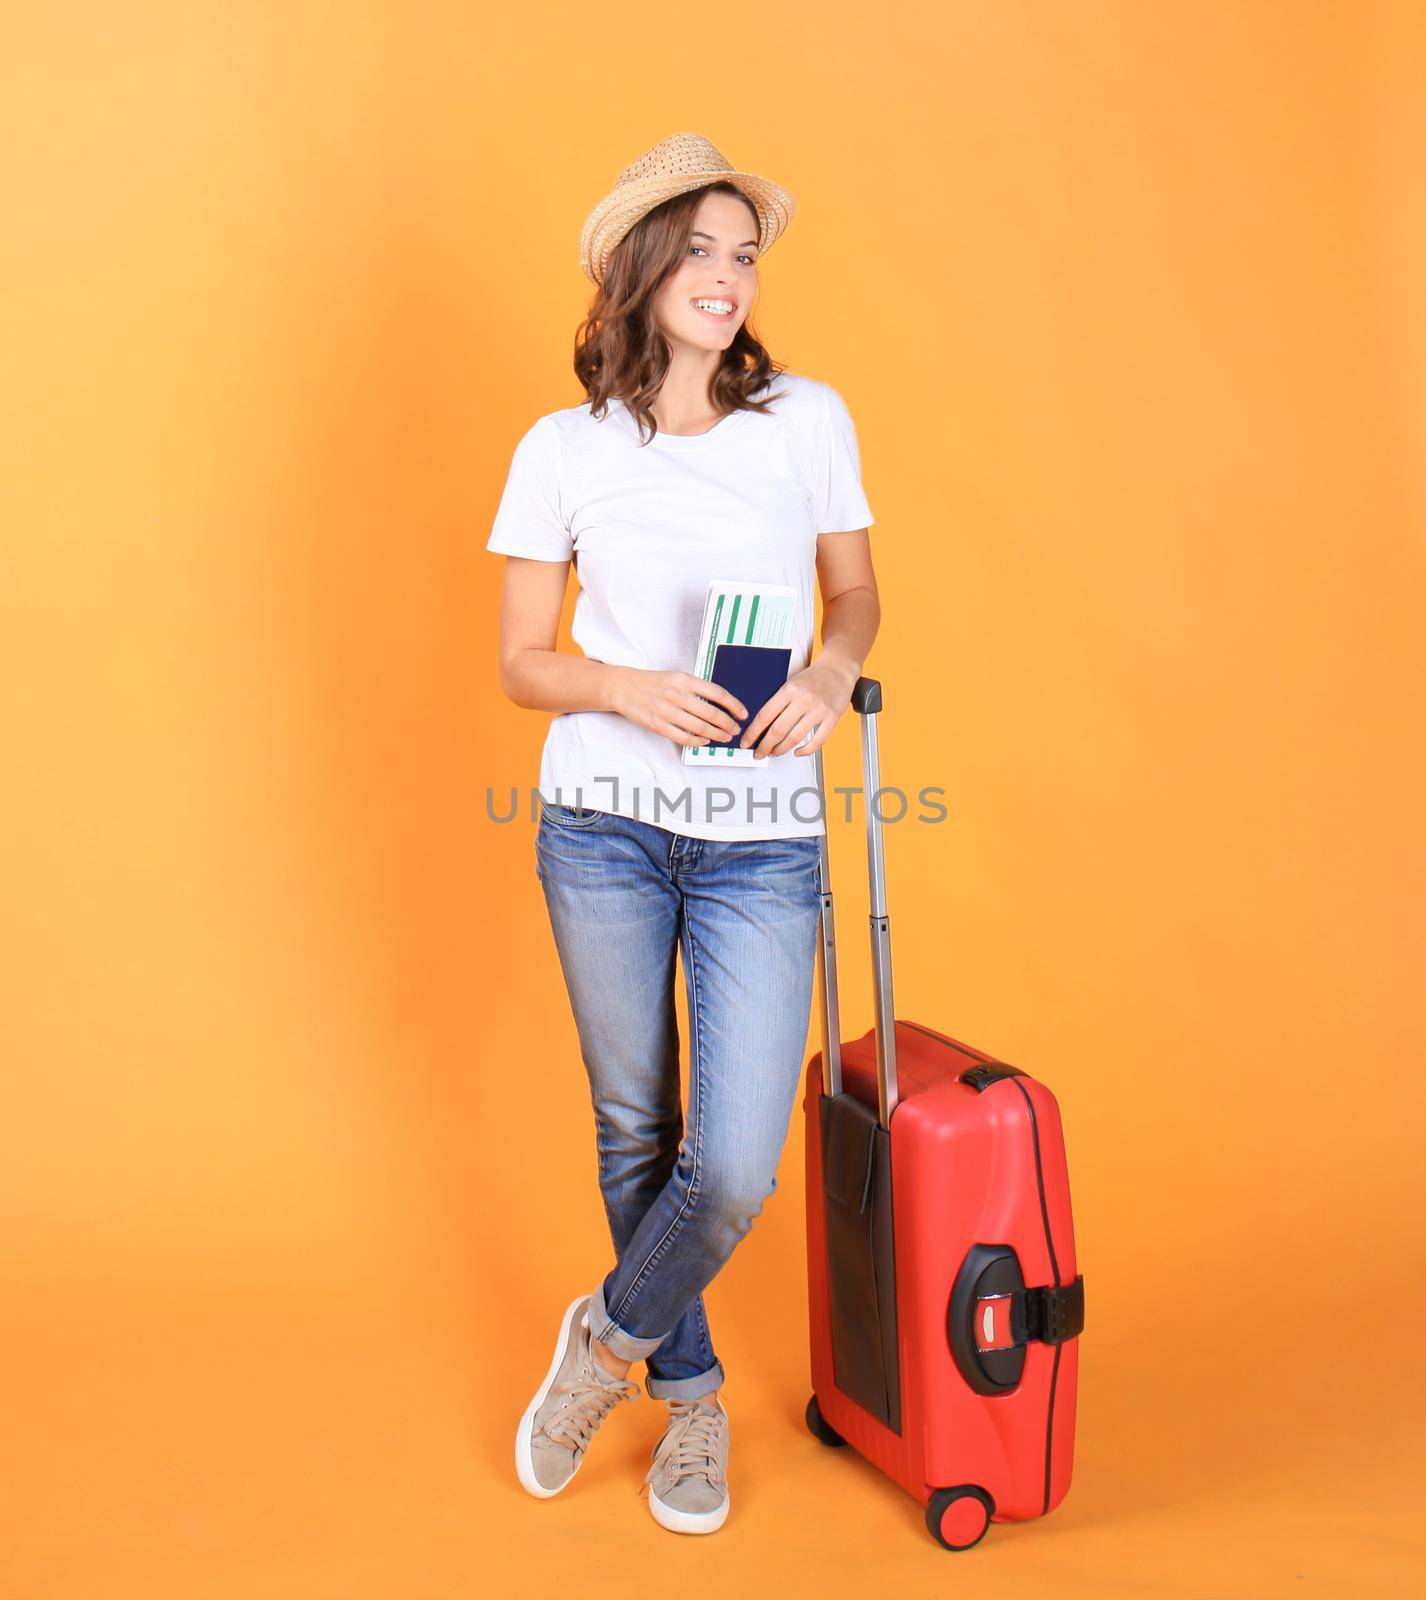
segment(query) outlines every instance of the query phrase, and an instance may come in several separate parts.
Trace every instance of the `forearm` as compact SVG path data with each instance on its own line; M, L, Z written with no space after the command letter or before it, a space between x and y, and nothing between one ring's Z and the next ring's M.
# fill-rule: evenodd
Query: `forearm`
M509 654L501 662L501 686L506 695L519 707L557 712L619 711L621 692L632 669L554 650L524 647ZM879 627L880 610L877 592L869 587L856 587L838 595L824 605L819 661L840 666L852 684L857 678Z
M621 681L630 669L555 650L523 647L502 659L500 681L504 692L518 707L558 712L615 711Z
M872 587L861 586L841 592L823 605L822 648L817 660L840 665L853 682L861 673L863 664L877 633L880 620L880 608L878 594Z

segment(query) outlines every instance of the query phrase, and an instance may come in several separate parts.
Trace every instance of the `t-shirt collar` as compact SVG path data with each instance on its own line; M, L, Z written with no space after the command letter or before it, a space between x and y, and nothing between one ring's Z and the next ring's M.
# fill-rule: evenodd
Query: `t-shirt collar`
M649 442L649 447L675 450L698 449L716 444L733 432L752 413L739 409L730 413L704 433L689 436L668 434L662 430L657 431ZM611 398L611 415L616 416L622 427L638 442L640 437L638 421L621 397Z

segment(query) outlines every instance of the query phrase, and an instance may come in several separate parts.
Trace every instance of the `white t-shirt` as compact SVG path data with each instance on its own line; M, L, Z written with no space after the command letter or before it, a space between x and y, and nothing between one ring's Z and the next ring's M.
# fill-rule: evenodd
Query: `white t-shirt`
M817 535L868 528L874 521L861 485L859 454L853 421L840 395L826 383L783 371L764 392L776 397L768 414L734 410L701 436L658 434L645 447L632 412L616 398L598 421L586 403L539 417L517 444L487 550L542 560L574 562L579 584L571 636L588 658L642 669L693 672L709 580L780 583L797 589L789 677L810 663L815 623ZM680 745L615 713L588 710L555 715L542 752L538 793L549 802L618 813L689 836L713 840L764 839L824 834L812 758L791 751L744 766L700 767L684 764Z

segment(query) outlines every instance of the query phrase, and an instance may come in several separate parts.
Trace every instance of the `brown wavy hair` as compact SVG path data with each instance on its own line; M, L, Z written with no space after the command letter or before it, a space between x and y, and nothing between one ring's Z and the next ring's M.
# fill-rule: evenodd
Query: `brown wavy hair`
M641 218L611 253L603 280L575 337L574 369L598 421L606 414L610 398L621 398L639 423L642 443L648 443L659 430L650 405L661 388L671 362L672 351L650 308L656 293L682 263L698 203L708 192L723 192L747 200L734 185L721 181L669 198ZM752 397L786 369L776 365L745 319L724 354L710 386L710 399L719 411L748 410L766 412L777 395L754 401Z

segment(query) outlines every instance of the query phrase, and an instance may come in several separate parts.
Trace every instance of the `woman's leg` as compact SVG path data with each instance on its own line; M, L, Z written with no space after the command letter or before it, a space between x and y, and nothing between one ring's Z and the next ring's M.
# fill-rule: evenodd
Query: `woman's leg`
M567 808L544 807L536 842L536 870L543 889L590 1084L595 1117L600 1186L616 1258L623 1255L646 1211L664 1188L676 1164L683 1127L674 987L681 898L668 873L669 830L610 814L585 813L588 823ZM703 1394L719 1387L723 1378L700 1297L684 1311L656 1351L647 1352L647 1391L655 1396Z
M679 1322L726 1261L776 1186L775 1174L801 1078L812 996L820 897L817 838L709 842L675 834L669 852L671 885L683 898L682 936L691 1029L688 1128L675 1166L590 1304L592 1334L621 1358L634 1359L660 1347L666 1331Z

